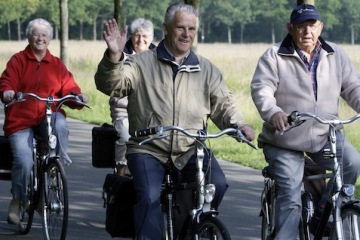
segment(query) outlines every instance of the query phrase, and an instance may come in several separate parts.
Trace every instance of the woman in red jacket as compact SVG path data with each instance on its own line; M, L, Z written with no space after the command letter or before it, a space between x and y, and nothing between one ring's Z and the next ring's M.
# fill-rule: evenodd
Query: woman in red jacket
M55 98L64 96L71 93L74 93L82 96L84 101L88 101L87 96L81 94L81 90L75 81L72 75L60 59L52 55L48 49L47 49L53 34L53 28L49 22L40 18L31 21L27 26L26 33L29 45L22 51L12 56L0 78L0 92L1 100L6 103L13 100L16 92L29 92L34 93L42 97L54 96ZM12 192L13 196L9 208L8 222L11 224L19 224L20 220L20 204L27 201L26 188L33 163L32 154L32 139L36 130L45 119L44 103L32 99L28 99L20 104L14 104L5 109L5 120L3 129L10 142L11 148L14 158L12 170ZM66 152L68 141L68 130L65 117L65 112L61 110L53 114L56 119L56 126L54 126L58 140L60 158L66 166L72 162ZM79 109L82 107L70 106Z

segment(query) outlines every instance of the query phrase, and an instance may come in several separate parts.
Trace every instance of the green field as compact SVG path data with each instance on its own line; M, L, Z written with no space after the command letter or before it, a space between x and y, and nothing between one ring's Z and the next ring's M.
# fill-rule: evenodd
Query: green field
M197 49L198 53L209 59L220 68L229 87L237 99L242 112L246 121L254 127L258 134L261 129L262 121L258 114L250 96L250 82L259 57L271 45L267 44L225 44L200 44ZM85 94L89 96L92 109L85 109L81 111L69 110L67 112L69 116L92 123L99 124L110 121L108 101L108 97L96 90L93 77L106 46L105 42L101 41L70 41L68 44L69 58L70 59L69 68ZM229 138L222 138L219 140L212 142L212 147L218 158L239 163L256 169L260 169L266 165L261 150L254 150L244 144L241 144ZM15 53L25 48L27 42L12 42L2 41L0 52L0 68L4 69L9 58ZM342 45L359 70L360 68L360 56L355 53L360 53L360 46ZM359 135L356 130L360 123L355 123L348 127L346 132L347 136L356 147L360 147ZM350 117L354 112L346 106L346 104L341 103L341 118ZM50 43L49 49L52 53L59 56L59 42L55 40ZM217 131L212 124L210 131Z

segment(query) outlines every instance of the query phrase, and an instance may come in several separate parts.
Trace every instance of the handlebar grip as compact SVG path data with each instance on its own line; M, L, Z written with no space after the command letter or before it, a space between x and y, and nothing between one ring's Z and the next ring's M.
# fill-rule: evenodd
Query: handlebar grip
M289 114L287 118L289 125L293 125L291 124L294 123L297 118L298 112L299 111L293 111L290 115Z
M135 136L138 137L146 136L156 134L157 132L157 127L152 127L147 129L141 130L136 130L135 132Z

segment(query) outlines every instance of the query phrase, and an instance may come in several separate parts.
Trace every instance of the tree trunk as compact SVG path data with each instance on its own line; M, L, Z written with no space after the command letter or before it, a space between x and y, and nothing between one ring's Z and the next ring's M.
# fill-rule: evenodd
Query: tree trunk
M59 38L59 33L58 26L54 25L54 33L55 31L54 35L54 39L58 40Z
M201 43L204 43L205 37L205 29L204 25L202 25L200 33L201 35Z
M97 40L97 36L96 21L97 17L96 15L93 19L93 40L96 41Z
M354 25L352 25L350 26L351 30L351 45L354 45L355 43L355 32Z
M274 23L271 23L271 34L272 44L275 44L275 34Z
M68 0L59 0L60 14L60 57L66 66L68 65L68 54L67 50L68 42Z
M7 21L7 28L8 36L8 40L11 41L11 30L10 23L11 22Z
M114 17L116 20L118 24L118 26L120 29L122 25L123 27L123 23L121 19L122 19L122 0L114 0Z
M243 35L245 27L245 24L241 23L240 26L240 43L243 43Z
M227 26L228 34L228 43L231 44L232 43L232 39L231 28L230 26Z
M79 31L79 40L83 40L83 22L80 22Z
M17 18L17 29L18 41L21 41L21 25L20 18Z

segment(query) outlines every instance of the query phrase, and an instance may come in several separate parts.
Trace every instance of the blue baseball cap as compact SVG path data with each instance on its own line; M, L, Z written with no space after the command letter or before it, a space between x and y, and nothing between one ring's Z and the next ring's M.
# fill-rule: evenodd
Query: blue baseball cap
M315 6L313 5L306 4L302 4L300 5L299 5L295 8L293 10L290 17L290 23L295 24L301 23L306 21L309 20L320 20L320 16Z

